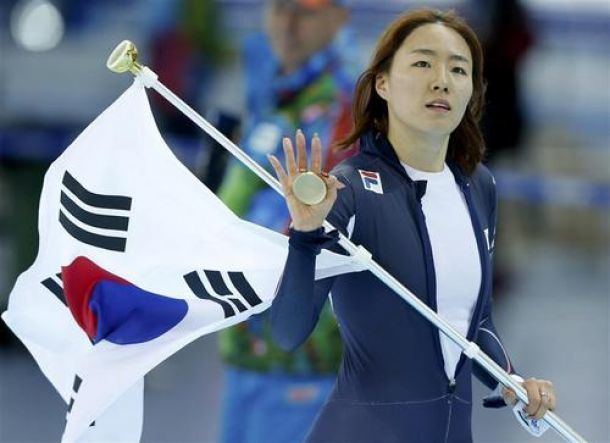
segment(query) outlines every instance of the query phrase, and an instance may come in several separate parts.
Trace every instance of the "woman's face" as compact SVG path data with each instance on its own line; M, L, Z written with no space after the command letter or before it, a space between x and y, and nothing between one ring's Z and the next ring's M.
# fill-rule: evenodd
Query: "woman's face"
M456 31L441 24L427 24L416 28L404 41L394 55L389 72L378 75L376 79L376 91L387 102L390 131L394 130L393 125L397 125L429 135L446 135L451 133L459 124L469 103L473 91L472 74L472 56L468 44Z

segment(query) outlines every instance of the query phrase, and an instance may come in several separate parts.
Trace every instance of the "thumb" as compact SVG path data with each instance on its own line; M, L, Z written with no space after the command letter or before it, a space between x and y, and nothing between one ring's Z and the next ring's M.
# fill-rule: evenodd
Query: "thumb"
M328 201L334 202L337 196L337 185L338 181L335 177L331 177L327 179L326 180L327 190L327 194L325 200L325 201L330 202Z
M339 180L336 176L330 175L326 176L322 175L321 177L324 181L328 190L334 189L337 190L343 189L347 186Z
M325 200L329 200L334 201L336 198L338 190L345 188L345 185L334 176L330 176L326 177L323 176L327 189L327 196Z

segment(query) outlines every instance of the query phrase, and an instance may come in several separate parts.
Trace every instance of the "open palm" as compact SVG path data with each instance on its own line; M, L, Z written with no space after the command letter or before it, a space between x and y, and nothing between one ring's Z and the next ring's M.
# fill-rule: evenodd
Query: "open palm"
M286 162L286 170L275 156L269 155L268 157L278 177L291 216L293 229L300 231L311 231L320 227L330 211L337 197L337 191L345 187L337 178L322 172L322 149L321 142L318 136L314 135L311 142L311 171L320 176L326 184L327 192L324 200L317 204L311 205L303 203L293 194L293 182L299 174L306 171L308 167L308 163L305 137L301 130L297 130L296 135L297 159L295 155L292 142L287 136L283 140L283 146Z

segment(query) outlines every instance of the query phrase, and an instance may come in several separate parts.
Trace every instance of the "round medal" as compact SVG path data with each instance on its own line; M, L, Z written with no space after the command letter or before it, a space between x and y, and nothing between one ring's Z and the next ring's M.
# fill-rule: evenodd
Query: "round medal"
M308 205L316 205L323 201L326 196L327 188L323 179L313 172L309 171L298 174L294 180L292 186L293 192L297 199Z

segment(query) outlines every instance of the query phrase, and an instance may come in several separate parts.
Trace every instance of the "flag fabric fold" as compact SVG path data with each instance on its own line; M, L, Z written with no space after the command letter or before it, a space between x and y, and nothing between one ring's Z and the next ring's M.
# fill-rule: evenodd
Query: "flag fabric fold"
M50 167L45 176L39 210L39 251L34 264L19 277L10 295L8 309L1 317L23 342L68 406L67 421L62 441L138 440L141 432L143 375L196 338L237 323L269 307L285 262L288 243L285 236L239 219L226 206L178 161L161 137L153 118L144 87L137 81L91 123ZM317 259L316 278L363 270L349 257L323 251Z
M144 342L156 338L178 324L186 315L188 307L184 300L167 297L145 291L119 277L104 270L85 257L76 258L68 267L62 267L62 279L64 283L64 290L68 305L76 321L93 343L97 343L103 339L116 344L128 344Z

